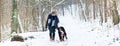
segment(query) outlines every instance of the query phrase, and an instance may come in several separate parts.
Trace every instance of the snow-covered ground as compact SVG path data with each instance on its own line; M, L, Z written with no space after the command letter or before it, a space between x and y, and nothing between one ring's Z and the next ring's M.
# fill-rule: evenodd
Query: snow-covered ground
M36 38L26 40L25 42L10 42L10 40L6 40L6 41L0 43L0 46L120 46L120 31L119 31L120 29L116 26L108 28L107 28L106 24L102 26L100 26L98 22L88 22L80 21L78 17L74 16L59 16L60 20L60 22L59 26L61 26L65 27L68 37L68 38L69 39L64 42L59 42L57 30L56 31L56 36L55 41L50 41L49 38L49 31L43 32L31 32L19 34L20 35L24 37L33 36Z

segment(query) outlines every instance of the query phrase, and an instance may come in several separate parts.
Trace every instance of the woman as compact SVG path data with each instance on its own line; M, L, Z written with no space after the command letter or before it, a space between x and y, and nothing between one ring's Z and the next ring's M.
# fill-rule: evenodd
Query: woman
M55 29L59 27L58 26L59 20L55 11L53 11L50 15L49 13L46 24L46 30L48 27L49 31L49 34L50 40L54 40L55 38Z

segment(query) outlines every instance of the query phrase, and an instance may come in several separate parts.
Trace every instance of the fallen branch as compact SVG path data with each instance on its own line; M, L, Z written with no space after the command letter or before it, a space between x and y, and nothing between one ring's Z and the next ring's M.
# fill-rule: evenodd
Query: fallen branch
M21 22L19 15L18 16L18 22L20 26L21 31L23 34L24 30Z

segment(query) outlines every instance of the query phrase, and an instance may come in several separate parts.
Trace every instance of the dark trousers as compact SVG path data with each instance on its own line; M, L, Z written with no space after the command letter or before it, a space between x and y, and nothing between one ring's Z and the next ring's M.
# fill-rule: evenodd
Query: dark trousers
M51 36L55 37L55 28L53 27L49 27L49 36Z

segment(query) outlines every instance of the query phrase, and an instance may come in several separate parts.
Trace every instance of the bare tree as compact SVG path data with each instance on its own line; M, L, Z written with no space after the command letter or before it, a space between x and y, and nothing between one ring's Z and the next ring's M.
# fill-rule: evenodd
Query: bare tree
M1 33L2 29L1 28L2 28L1 24L2 26L1 21L2 23L1 18L2 18L1 13L2 15L1 10L2 12L1 8L0 6L0 9L0 43L1 41ZM1 4L1 0L0 1L0 5L1 7L2 5Z
M10 5L12 5L10 0L0 0L0 41L8 39L10 36L11 27L11 23L12 11L12 6ZM6 2L7 2L7 3L6 4Z
M93 17L95 20L96 14L95 15L96 12L96 8L95 3L96 5L95 0L93 0Z
M16 0L12 0L12 4L13 2L12 7L13 5L12 14L12 18L11 29L11 33L16 32L17 34L18 24L18 18L17 20L18 15L17 11L18 11L17 7L17 3Z
M113 21L114 25L118 24L119 22L119 16L117 8L116 0L112 0L111 5L111 9L110 9L112 17L113 17Z
M107 3L108 5L107 0L104 0L104 21L106 22L107 21L108 11L107 5Z

